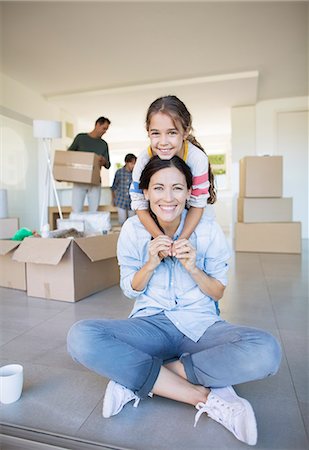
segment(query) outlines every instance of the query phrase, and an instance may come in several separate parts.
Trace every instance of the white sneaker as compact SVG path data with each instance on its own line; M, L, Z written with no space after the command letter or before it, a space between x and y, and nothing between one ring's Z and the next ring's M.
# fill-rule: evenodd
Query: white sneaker
M135 400L134 407L138 406L140 398L135 395L133 391L111 380L108 384L106 389L104 398L103 403L103 407L102 414L104 418L108 418L119 413L125 405L132 400Z
M194 427L196 425L202 413L206 413L211 418L221 424L234 434L237 439L250 445L255 445L257 441L257 428L256 421L253 409L248 401L238 396L232 387L230 386L224 388L211 390L205 403L200 402L195 406L199 411L196 413Z

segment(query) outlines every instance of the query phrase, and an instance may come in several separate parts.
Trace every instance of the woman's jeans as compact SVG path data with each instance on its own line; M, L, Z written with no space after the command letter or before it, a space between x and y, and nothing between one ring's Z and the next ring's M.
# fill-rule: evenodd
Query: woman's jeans
M207 387L223 387L260 379L272 375L278 370L281 358L281 349L276 339L268 333L258 329L233 325L224 321L217 322L208 328L202 337L195 343L180 332L164 314L163 313L152 316L133 318L122 320L82 320L72 326L68 335L68 350L74 360L79 362L91 370L105 377L109 378L134 391L138 397L145 398L151 390L158 376L161 366L168 362L180 359L183 365L189 382Z

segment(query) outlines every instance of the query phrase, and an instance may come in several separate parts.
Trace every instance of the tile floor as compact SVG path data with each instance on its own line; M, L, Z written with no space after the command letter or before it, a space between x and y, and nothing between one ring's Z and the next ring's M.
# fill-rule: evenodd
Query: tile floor
M18 436L18 430L43 436L46 443L61 437L67 443L65 448L90 448L153 450L164 450L241 449L246 447L220 425L203 415L194 430L193 425L195 410L190 406L157 397L141 402L137 409L128 404L119 415L109 419L103 419L101 415L102 401L107 380L92 373L72 361L66 351L65 343L67 331L76 320L87 318L126 318L131 308L131 302L123 296L119 288L115 286L74 304L28 297L24 292L0 288L0 364L19 363L24 364L25 378L23 394L19 401L10 405L0 405L0 415L4 430L13 430ZM304 241L302 255L289 255L237 253L232 257L228 288L220 304L222 316L229 321L263 328L273 333L281 342L283 349L283 360L278 374L266 380L239 385L235 390L250 401L256 412L259 434L257 449L302 450L309 448L308 329L308 241ZM25 445L1 448L32 448Z

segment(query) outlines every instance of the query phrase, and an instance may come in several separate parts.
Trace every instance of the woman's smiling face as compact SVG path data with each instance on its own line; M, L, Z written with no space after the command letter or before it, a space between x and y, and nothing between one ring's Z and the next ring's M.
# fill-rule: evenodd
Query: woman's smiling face
M145 198L149 201L151 210L156 216L161 225L168 224L169 226L173 224L178 227L181 214L185 207L186 201L190 196L191 191L187 186L186 179L183 173L174 167L161 169L151 177L148 189L144 191Z

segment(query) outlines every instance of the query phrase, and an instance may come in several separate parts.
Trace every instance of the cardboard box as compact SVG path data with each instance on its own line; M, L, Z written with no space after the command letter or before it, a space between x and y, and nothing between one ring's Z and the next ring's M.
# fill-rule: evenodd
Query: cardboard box
M280 223L236 223L235 230L235 251L244 252L282 253L301 253L301 222L285 222Z
M26 264L22 262L17 262L12 259L14 252L20 245L21 241L0 240L0 286L8 288L20 289L26 291Z
M239 188L239 197L282 197L283 171L283 161L282 156L247 156L240 160L240 168L239 179L240 183Z
M70 151L62 151L57 150L54 157L53 172L55 180L60 181L83 183L97 185L101 184L100 174L99 155L92 152Z
M74 239L26 238L15 252L14 260L26 263L27 271L27 294L31 296L71 302L75 302L92 294L119 283L119 269L116 257L116 247L119 233L111 233L106 235Z
M238 197L238 221L247 223L262 222L291 222L293 218L292 215L292 198L248 198Z
M0 239L9 239L13 237L18 230L19 228L19 219L17 218L3 218L1 219L0 220Z

